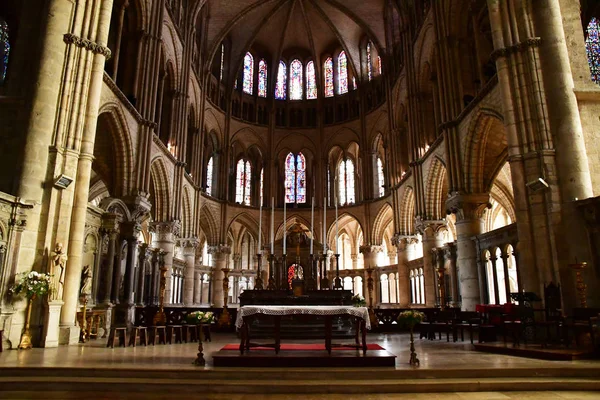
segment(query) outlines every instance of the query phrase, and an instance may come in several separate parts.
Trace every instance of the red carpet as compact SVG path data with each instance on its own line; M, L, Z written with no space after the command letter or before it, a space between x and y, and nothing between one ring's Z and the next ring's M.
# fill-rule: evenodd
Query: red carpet
M322 350L325 351L325 344L281 344L279 348L283 351L318 351ZM227 344L220 350L234 350L239 351L239 344ZM377 344L367 344L367 350L386 350ZM252 350L273 350L273 347L253 347ZM333 350L353 350L349 348L339 347L333 347Z

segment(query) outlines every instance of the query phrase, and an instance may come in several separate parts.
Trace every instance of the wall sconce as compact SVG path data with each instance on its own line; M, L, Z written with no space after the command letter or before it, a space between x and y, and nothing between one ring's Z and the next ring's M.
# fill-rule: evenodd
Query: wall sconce
M542 178L538 178L538 179L527 183L526 186L534 192L536 192L545 189L549 187L548 183Z
M74 179L63 174L62 174L55 180L54 185L57 189L65 189L72 183Z

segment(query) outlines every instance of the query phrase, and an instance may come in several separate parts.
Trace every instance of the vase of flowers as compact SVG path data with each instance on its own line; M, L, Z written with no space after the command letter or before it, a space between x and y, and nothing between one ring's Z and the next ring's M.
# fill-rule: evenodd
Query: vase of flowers
M408 310L401 313L398 318L398 323L409 328L410 332L410 349L411 353L409 363L417 366L420 364L415 351L414 344L413 330L415 326L425 320L425 314L421 312L414 310Z
M214 315L211 311L205 312L199 311L196 311L189 313L186 317L187 322L190 324L210 324L214 322Z
M9 290L9 292L13 298L24 297L28 300L26 315L25 325L18 348L21 349L28 349L32 348L30 329L30 323L32 303L35 298L46 295L50 290L51 275L44 273L39 273L35 271L21 273L16 276L14 285Z
M367 304L365 298L358 294L356 295L354 295L351 300L354 307L365 307Z

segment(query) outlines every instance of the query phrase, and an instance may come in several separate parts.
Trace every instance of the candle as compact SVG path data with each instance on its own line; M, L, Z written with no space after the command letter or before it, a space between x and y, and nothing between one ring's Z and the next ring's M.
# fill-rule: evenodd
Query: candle
M323 208L323 254L326 254L326 197L324 197Z
M271 214L270 237L271 243L271 254L274 254L274 197L272 197L271 206L272 211Z
M314 227L313 229L314 221L314 196L312 197L311 214L311 225L310 230L311 234L310 245L310 253L312 256L313 252L313 245L314 231L313 233Z
M337 197L335 200L335 217L336 227L335 246L335 254L339 254L338 251L338 238L339 234L338 217L338 210Z
M286 255L286 204L287 202L284 197L284 205L283 224L283 255Z
M262 254L261 242L262 226L262 200L260 205L259 212L259 220L258 239L258 254Z

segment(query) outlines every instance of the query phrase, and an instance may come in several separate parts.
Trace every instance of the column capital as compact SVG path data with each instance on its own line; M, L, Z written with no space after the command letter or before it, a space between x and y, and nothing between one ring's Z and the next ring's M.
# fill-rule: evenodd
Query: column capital
M126 240L133 239L137 240L137 239L142 229L141 225L138 221L134 220L132 221L128 221L121 223L121 233L128 239Z
M198 238L194 237L189 237L191 238L181 238L177 240L177 245L183 249L194 250L199 247L200 242Z
M491 208L490 197L488 193L469 194L455 193L446 202L447 213L456 215L457 222L467 220L482 219L487 210Z
M227 245L223 244L219 244L221 245L209 246L208 247L208 253L214 256L227 255L231 254L231 247Z
M436 236L441 233L444 233L447 229L447 224L446 220L427 220L421 217L422 216L417 216L415 220L415 230L422 235L424 239Z
M374 253L374 254L378 253L382 251L382 247L378 245L362 245L364 246L360 246L359 249L360 253L365 254L370 254Z
M128 206L131 216L131 220L134 220L140 222L148 215L152 207L152 205L148 199L149 195L139 191L137 195L127 196L123 198L124 203Z
M180 227L181 225L179 221L175 220L174 221L162 222L154 222L150 224L150 231L158 235L158 240L163 241L172 241L174 237L178 237L180 233Z
M452 260L456 261L457 253L457 248L455 243L446 243L443 249L444 249L444 255L446 260Z
M418 244L419 240L417 236L415 235L402 235L397 233L391 238L392 245L396 246L398 249L398 251L405 251L409 245L416 244Z

